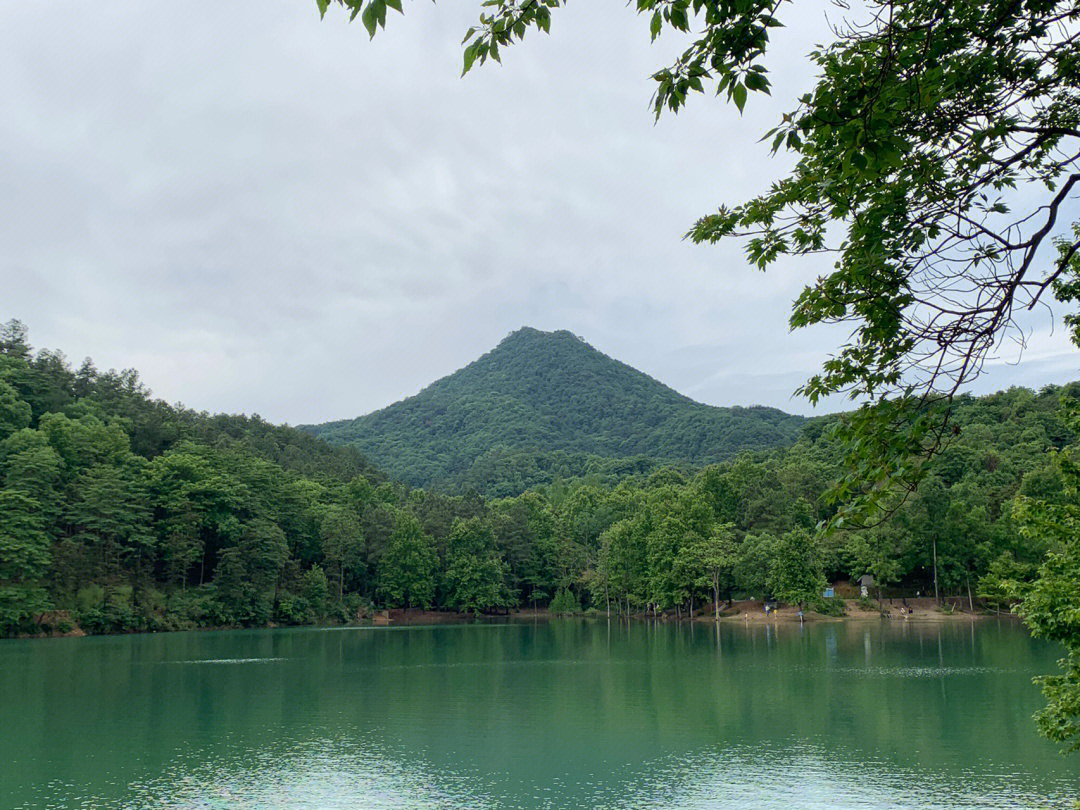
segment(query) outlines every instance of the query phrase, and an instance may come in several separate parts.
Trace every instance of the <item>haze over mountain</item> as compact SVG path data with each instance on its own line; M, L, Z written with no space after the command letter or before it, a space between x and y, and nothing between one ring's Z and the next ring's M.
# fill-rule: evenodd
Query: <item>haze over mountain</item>
M619 459L622 465L667 462L703 464L725 460L745 449L768 449L795 441L806 418L765 407L722 408L698 403L641 372L603 354L569 332L523 328L508 335L497 347L462 369L435 382L416 395L360 418L303 427L331 443L356 445L375 465L416 486L456 487L473 486L490 494L505 494L558 477L596 471Z

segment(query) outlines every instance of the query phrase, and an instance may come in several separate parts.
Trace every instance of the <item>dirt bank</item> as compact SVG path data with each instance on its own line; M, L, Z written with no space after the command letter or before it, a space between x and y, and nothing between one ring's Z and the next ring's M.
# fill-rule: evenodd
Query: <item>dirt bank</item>
M921 597L904 600L883 600L880 612L875 601L869 609L863 609L853 600L847 601L843 615L828 616L806 611L802 619L806 621L841 621L845 620L876 621L886 618L895 620L919 622L938 622L969 621L992 616L977 609L974 613L950 604L939 610L934 598ZM781 622L800 621L798 608L792 607L782 607L772 610L766 615L763 603L755 600L738 601L721 611L721 621L763 622ZM712 621L712 616L698 615L697 621ZM1012 614L1001 614L1006 617Z

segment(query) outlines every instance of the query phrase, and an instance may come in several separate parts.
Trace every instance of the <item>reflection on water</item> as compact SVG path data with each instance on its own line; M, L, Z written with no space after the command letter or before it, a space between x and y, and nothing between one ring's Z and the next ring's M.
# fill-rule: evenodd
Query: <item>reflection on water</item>
M832 671L861 676L898 678L935 678L958 675L1006 673L1011 671L995 667L956 667L934 666L907 666L905 667L868 667L856 668L852 667L838 668Z
M878 810L899 810L903 808L948 808L970 810L995 810L1007 807L1029 807L1046 804L1048 796L1024 787L1029 775L1023 773L975 776L897 771L891 763L864 760L857 763L832 757L810 746L793 746L785 750L722 751L685 759L663 768L652 778L653 786L624 801L614 800L604 805L616 808L648 808L675 807L693 810L724 808L760 808L764 810L846 808L874 808Z
M307 746L308 750L290 752L285 760L264 753L247 762L222 763L191 772L170 772L147 784L132 784L125 808L161 807L170 810L238 809L341 810L348 808L438 810L498 807L560 808L572 806L626 810L753 808L764 810L855 808L898 810L902 808L950 808L976 810L1046 806L1051 797L1026 788L1027 773L943 776L937 774L896 772L890 764L863 760L855 770L850 761L830 759L806 745L778 751L766 746L756 751L729 749L651 763L638 779L609 784L595 774L569 787L559 779L546 786L534 785L525 805L508 803L483 777L427 769L409 757L388 758L350 743L339 742ZM565 793L574 793L574 804L566 804Z
M286 659L275 657L265 657L261 658L227 658L205 659L198 659L162 662L166 664L194 665L197 664L235 664L258 663L266 663L285 660Z
M547 624L388 629L251 631L0 643L0 808L372 808L672 809L737 808L971 808L1064 806L1076 790L1078 765L1035 736L1030 716L1041 703L1031 675L1052 670L1057 651L1007 622L937 626L894 623L699 627L566 621Z
M212 762L188 771L169 772L150 782L131 784L131 796L121 804L126 808L162 807L171 810L201 810L205 808L257 808L324 809L351 808L436 810L440 808L485 808L495 806L479 792L476 781L425 770L422 764L407 757L391 758L350 741L323 742L298 745L295 750L280 752L263 751L237 761Z

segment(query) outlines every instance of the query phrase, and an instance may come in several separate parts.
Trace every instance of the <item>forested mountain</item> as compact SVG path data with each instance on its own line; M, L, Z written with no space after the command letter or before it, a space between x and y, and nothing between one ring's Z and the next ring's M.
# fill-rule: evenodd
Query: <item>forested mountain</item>
M356 446L377 465L412 485L463 490L470 487L490 495L513 495L539 484L618 466L633 468L661 462L701 465L726 460L743 450L764 449L792 444L806 420L768 407L722 408L697 403L643 373L604 355L567 331L545 332L525 327L509 335L496 348L464 368L428 386L417 395L357 419L304 427L330 443Z

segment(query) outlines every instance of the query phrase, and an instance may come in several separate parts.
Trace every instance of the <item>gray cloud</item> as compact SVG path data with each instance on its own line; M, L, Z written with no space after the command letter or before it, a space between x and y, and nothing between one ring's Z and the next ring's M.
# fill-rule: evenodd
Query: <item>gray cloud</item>
M693 220L719 203L752 196L787 167L757 140L808 81L802 55L827 35L821 10L799 6L776 42L774 99L754 99L745 116L708 98L654 125L648 109L649 73L679 46L676 40L649 45L645 21L615 0L572 4L555 18L551 37L537 36L461 80L459 38L475 14L475 4L414 4L373 42L333 11L323 23L309 0L249 0L211 9L203 4L5 4L0 11L0 318L19 317L30 325L35 343L93 356L100 366L138 367L157 395L203 409L252 412L294 423L352 416L390 403L475 358L518 325L567 329L695 398L717 404L761 403L807 412L791 391L843 337L839 330L787 331L787 310L804 282L827 268L813 260L790 261L763 275L748 269L737 246L697 247L680 240ZM1062 330L1050 336L1044 320L1032 320L1037 356L1019 366L995 365L984 384L1060 382L1075 375Z

